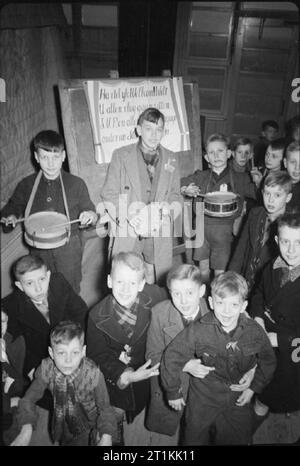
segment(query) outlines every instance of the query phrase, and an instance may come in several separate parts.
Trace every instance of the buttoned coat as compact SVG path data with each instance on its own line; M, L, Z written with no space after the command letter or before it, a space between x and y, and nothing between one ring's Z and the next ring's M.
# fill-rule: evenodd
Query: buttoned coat
M138 236L128 223L128 219L133 216L125 211L136 203L142 203L145 198L143 177L140 170L139 158L141 154L137 144L132 144L116 150L113 154L102 191L101 190L102 209L106 209L111 219L109 254L114 255L121 251L140 251L140 242ZM180 185L179 164L176 154L160 146L161 162L161 168L155 193L151 201L156 202L177 203L182 206L182 197L180 193ZM156 275L158 279L170 270L172 264L173 232L173 223L170 216L163 216L163 230L170 233L163 236L154 237L154 260ZM125 201L124 205L119 210L119 204ZM101 209L101 204L97 210Z

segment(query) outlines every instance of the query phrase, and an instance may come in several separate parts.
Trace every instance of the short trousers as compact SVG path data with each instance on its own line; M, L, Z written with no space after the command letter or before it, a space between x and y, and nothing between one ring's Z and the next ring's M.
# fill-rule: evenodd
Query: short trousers
M201 261L209 259L210 263L210 268L214 270L225 270L229 261L231 253L231 244L233 240L233 235L232 231L233 227L232 223L218 225L214 224L208 224L205 221L204 226L204 241L203 246L194 250L193 259L197 261Z

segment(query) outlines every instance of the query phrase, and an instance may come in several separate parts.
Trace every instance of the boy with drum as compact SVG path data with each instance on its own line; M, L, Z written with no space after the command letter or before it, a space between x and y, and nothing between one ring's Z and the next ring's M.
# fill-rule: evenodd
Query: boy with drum
M231 253L231 245L233 238L233 230L234 220L240 215L245 197L256 199L256 190L247 173L238 173L228 166L228 160L231 156L231 152L228 148L228 142L223 134L212 134L208 139L206 145L206 152L205 158L211 168L203 171L197 170L194 174L181 179L181 191L183 195L196 198L196 202L201 202L207 194L214 192L219 199L219 204L212 207L211 212L205 210L204 221L204 242L202 246L194 250L193 260L199 261L199 266L202 276L202 280L205 282L209 281L210 275L210 268L213 269L216 277L226 269ZM230 192L233 199L233 206L237 204L238 208L228 212L222 211L222 192L226 198Z
M54 239L45 249L42 237L35 247L31 242L30 253L40 255L52 271L61 272L73 287L76 292L80 292L81 273L82 245L78 223L71 224L69 223L77 219L81 225L88 225L96 223L98 217L95 211L95 207L90 198L86 184L82 179L63 170L62 165L66 156L63 139L57 132L49 130L39 132L33 142L35 159L40 166L40 173L29 175L19 182L11 198L1 213L1 222L14 228L19 218L24 215L27 219L26 223L30 228L30 216L38 212L45 214L40 216L41 220L40 231L43 232L42 216L47 221L47 214L60 213L60 217L65 217L65 222L59 222L66 224L68 233L65 237L65 244L61 244L61 232L57 227L50 230ZM54 241L57 234L57 243Z

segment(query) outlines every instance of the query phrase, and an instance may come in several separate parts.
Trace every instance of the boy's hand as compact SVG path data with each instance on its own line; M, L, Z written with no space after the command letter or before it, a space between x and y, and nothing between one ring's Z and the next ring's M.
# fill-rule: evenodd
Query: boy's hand
M153 376L155 376L159 375L159 370L158 370L160 363L155 364L153 367L148 367L151 366L151 360L148 360L145 364L141 366L133 372L129 372L128 375L130 382L132 383L147 379Z
M257 167L255 167L250 171L252 179L256 186L259 187L260 184L263 177L262 173L259 171Z
M100 440L97 444L97 446L112 446L112 436L108 434L103 434Z
M255 371L257 366L255 364L255 366L243 375L238 384L232 384L229 388L233 391L243 391L249 388L250 385L254 377Z
M10 215L7 217L2 217L0 222L5 224L5 226L12 226L10 227L15 228L17 221L17 217L14 215Z
M248 403L249 403L254 393L252 389L248 388L246 390L242 392L242 393L237 400L236 403L237 406L243 406Z
M169 405L174 409L174 410L179 411L184 408L185 404L185 402L183 398L179 398L181 399L173 400L168 400Z
M199 378L204 378L208 375L210 371L215 370L215 367L212 367L206 366L202 364L200 359L190 359L185 365L183 369L183 372L187 372L193 376Z
M199 187L194 184L196 183L190 183L187 187L183 186L181 189L181 193L187 196L192 197L197 197L200 193L201 191Z
M26 424L24 425L23 425L19 434L15 439L10 445L11 446L28 446L30 442L32 434L32 425L30 424Z
M87 225L94 224L96 223L98 219L98 215L95 212L91 211L83 211L79 216L79 218L81 225Z

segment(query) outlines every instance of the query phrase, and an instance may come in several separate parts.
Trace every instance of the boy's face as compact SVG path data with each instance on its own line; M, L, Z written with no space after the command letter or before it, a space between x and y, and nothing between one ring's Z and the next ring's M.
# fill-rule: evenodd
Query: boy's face
M291 228L286 225L280 227L278 234L275 238L277 243L279 247L280 253L282 257L289 267L294 268L300 265L300 228Z
M208 143L207 148L207 152L205 156L206 161L209 163L213 170L220 172L227 166L227 162L231 155L231 152L223 141L214 141Z
M238 145L236 149L233 153L233 157L238 165L241 167L245 167L248 161L249 161L253 154L251 148L252 147L248 144L244 144L246 145Z
M59 175L62 167L62 165L65 159L65 151L63 150L49 151L39 148L37 152L35 152L35 157L36 161L40 164L41 169L44 175L47 179L52 180L56 179Z
M70 375L78 368L83 357L85 357L86 350L86 346L82 343L78 337L74 337L70 342L60 343L53 345L53 348L49 347L48 350L50 355L59 371L65 375Z
M284 161L284 165L288 173L292 179L293 184L294 183L298 183L300 180L300 152L298 151L288 152L286 159L285 157Z
M1 338L3 338L6 333L7 330L8 318L7 314L5 312L1 311Z
M112 275L108 275L107 281L108 287L112 289L112 293L117 302L121 305L129 309L136 299L137 295L144 288L145 281L142 277L142 273L132 269L124 263L118 263L113 270Z
M276 217L285 212L286 205L290 200L292 196L291 192L288 194L281 186L276 185L274 186L265 186L262 191L263 197L263 201L265 208L268 213Z
M278 130L277 129L270 126L267 126L265 130L263 132L262 130L262 135L270 142L271 142L276 139L278 134Z
M164 134L164 124L162 119L159 119L157 123L152 122L145 120L140 124L142 125L137 125L137 134L141 137L143 146L149 150L155 150L158 146Z
M47 270L44 266L40 268L32 271L25 272L18 281L15 282L15 285L29 297L33 302L41 303L47 296L48 291L51 272Z
M283 157L283 149L273 150L271 146L268 146L265 156L265 165L268 170L274 170L272 171L280 170Z
M237 325L240 314L245 311L247 305L247 301L243 301L239 294L233 295L229 294L225 297L221 297L213 293L212 297L208 297L210 306L214 311L216 317L221 324L225 332L229 332L234 329Z
M173 279L170 284L170 289L169 289L172 299L173 303L176 308L183 316L187 318L194 315L199 307L199 302L200 298L204 295L205 291L205 285L200 285L193 281L189 279L185 279L181 280L177 279Z

